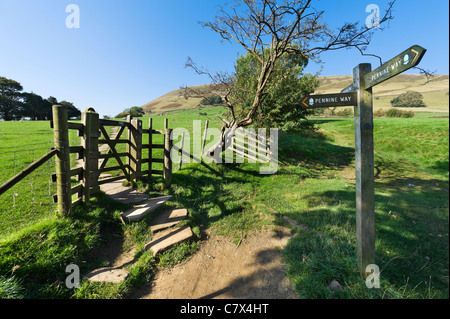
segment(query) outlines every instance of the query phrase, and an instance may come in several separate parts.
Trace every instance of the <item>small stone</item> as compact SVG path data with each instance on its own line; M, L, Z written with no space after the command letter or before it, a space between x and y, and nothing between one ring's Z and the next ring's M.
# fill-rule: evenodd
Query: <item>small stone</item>
M335 280L334 280L329 284L328 288L333 291L335 291L342 292L343 290L343 289L339 282Z
M120 269L102 268L93 271L87 275L85 276L89 281L94 282L101 282L120 283L122 282L128 277L129 273L127 270L119 268Z

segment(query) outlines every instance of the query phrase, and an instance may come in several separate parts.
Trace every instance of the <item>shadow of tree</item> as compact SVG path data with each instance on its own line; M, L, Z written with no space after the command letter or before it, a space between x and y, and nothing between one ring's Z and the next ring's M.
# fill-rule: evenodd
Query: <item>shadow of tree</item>
M382 290L368 292L356 268L356 248L355 188L350 186L347 190L318 192L308 195L305 199L312 208L305 212L289 215L314 230L327 235L319 238L310 234L303 234L292 240L286 249L285 257L288 261L290 271L299 290L304 292L308 298L330 298L337 297L328 290L317 289L335 279L347 285L347 290L339 294L339 298L355 298L355 293L362 297L423 298L448 296L448 274L449 252L448 231L449 227L448 214L448 181L436 179L399 178L384 182L376 182L375 208L376 244L376 262L381 270ZM303 255L306 261L300 262L298 257ZM315 276L305 276L312 273Z

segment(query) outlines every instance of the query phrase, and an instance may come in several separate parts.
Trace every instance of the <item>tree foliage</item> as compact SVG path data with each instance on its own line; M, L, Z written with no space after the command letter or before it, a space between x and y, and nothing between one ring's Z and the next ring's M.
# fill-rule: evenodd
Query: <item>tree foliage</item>
M141 107L135 106L134 107L128 108L116 115L115 118L123 118L128 116L129 115L136 118L137 117L141 117L145 115L145 112Z
M397 97L392 100L391 101L391 105L394 107L426 107L426 106L423 101L423 96L421 93L413 91L408 91L406 92L401 94Z
M318 77L311 74L304 74L303 71L308 63L307 59L298 55L290 53L286 53L276 61L271 79L267 82L266 92L262 100L256 119L256 126L268 128L275 127L287 131L299 131L313 126L304 121L309 113L301 103L301 99L306 95L312 94L319 85ZM252 106L253 99L256 89L257 78L260 73L260 65L253 54L248 53L238 58L236 62L234 78L235 90L233 95L230 99L234 105L238 105L237 112L244 112Z
M82 113L75 107L73 103L65 101L58 102L55 97L51 96L47 99L42 98L40 95L34 93L22 92L23 88L19 82L4 77L0 77L0 118L6 121L17 120L24 118L29 118L32 120L49 120L52 115L52 105L59 104L68 107L68 118L78 118Z
M6 121L14 120L19 118L23 108L22 97L21 91L23 90L21 84L13 80L4 77L0 77L0 117Z

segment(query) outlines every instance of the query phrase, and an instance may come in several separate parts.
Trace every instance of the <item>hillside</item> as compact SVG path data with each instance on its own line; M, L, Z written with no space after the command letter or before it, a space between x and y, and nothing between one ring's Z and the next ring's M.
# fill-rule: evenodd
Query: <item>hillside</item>
M390 107L390 101L398 95L407 91L416 91L423 94L425 103L428 107L425 109L420 109L420 111L449 113L449 75L436 75L427 84L427 80L424 75L410 74L401 74L375 87L374 88L374 107L379 108ZM196 97L185 99L180 88L166 94L142 106L145 111L151 111L155 113L160 113L170 111L192 109L198 107L203 98ZM332 93L339 92L352 83L352 76L348 75L346 76L328 76L320 77L320 87L316 90L315 94ZM193 88L200 88L204 86L197 86Z

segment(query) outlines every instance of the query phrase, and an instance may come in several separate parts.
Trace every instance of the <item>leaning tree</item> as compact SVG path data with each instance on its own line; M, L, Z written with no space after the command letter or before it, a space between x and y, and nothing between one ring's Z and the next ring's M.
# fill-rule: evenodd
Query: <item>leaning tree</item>
M379 21L376 28L370 28L365 25L360 26L359 22L349 23L344 23L340 28L334 29L323 21L324 11L318 11L313 6L313 0L234 0L226 6L219 9L214 20L207 22L200 22L203 26L212 30L220 35L225 41L234 41L255 57L259 63L257 82L252 93L252 101L248 107L243 109L237 104L238 100L232 98L238 89L233 80L233 75L222 73L213 74L199 67L189 58L186 64L199 74L206 74L211 78L211 84L207 92L203 92L205 96L220 95L230 112L230 118L222 120L223 124L218 142L205 153L212 155L218 150L225 150L231 143L231 139L237 128L251 125L259 111L278 60L285 54L296 54L305 59L320 62L320 53L347 48L354 48L358 50L364 55L371 55L365 53L375 30L382 30L387 21L392 20L392 8L395 1L389 3L386 11ZM184 96L188 97L192 94L199 96L199 92L186 91Z

